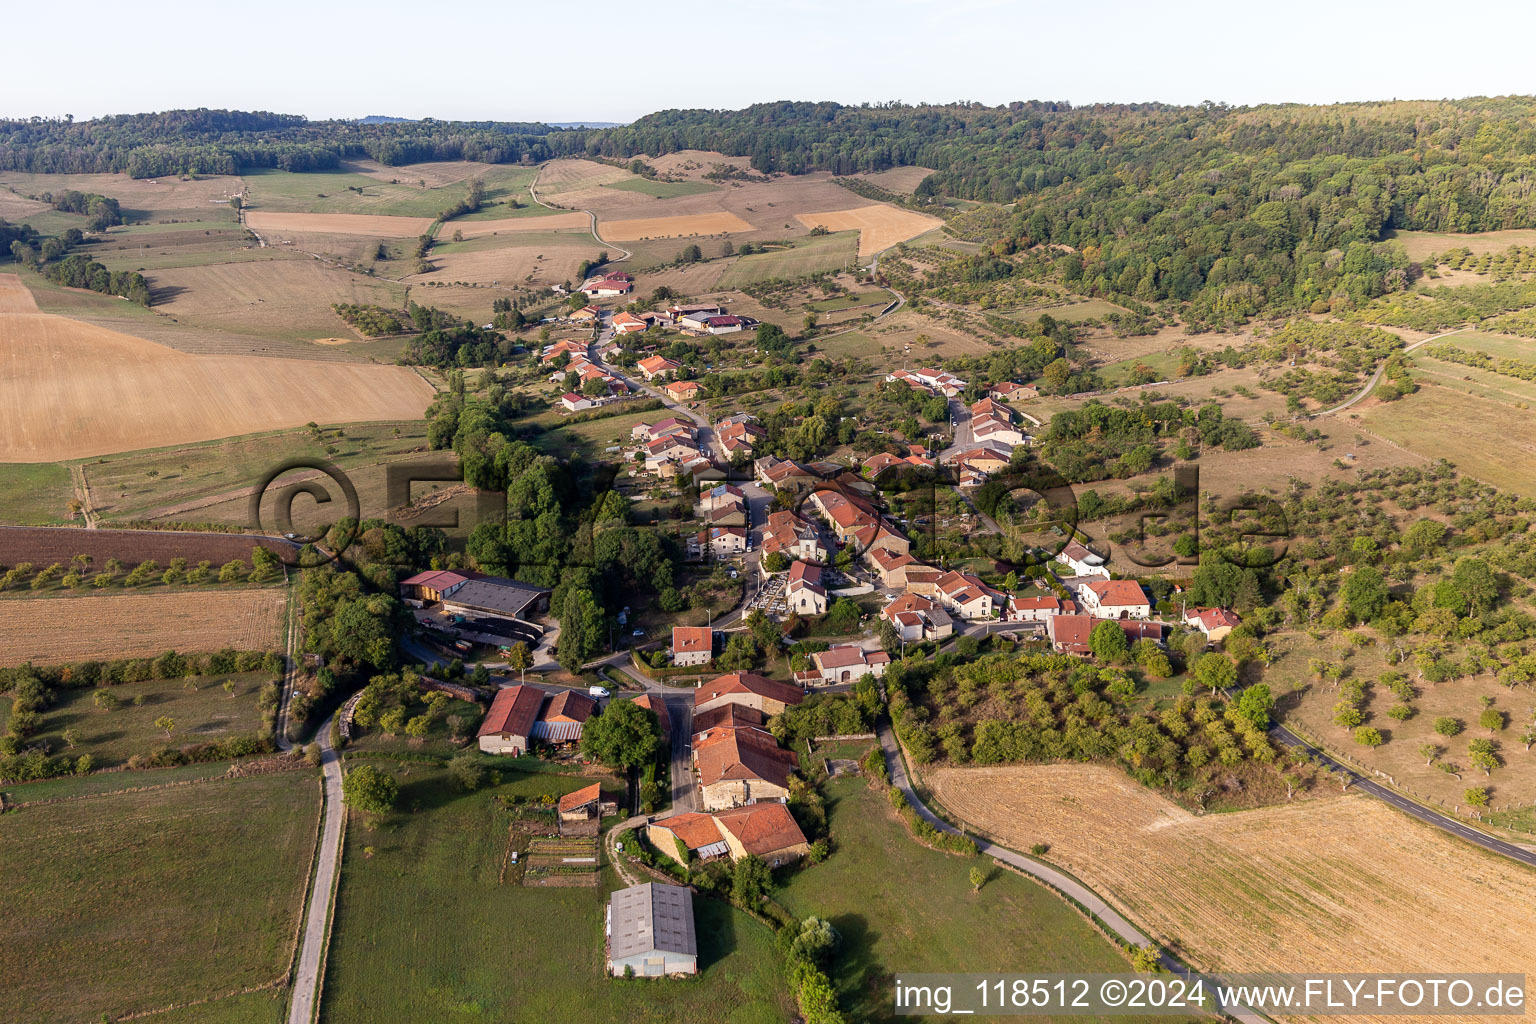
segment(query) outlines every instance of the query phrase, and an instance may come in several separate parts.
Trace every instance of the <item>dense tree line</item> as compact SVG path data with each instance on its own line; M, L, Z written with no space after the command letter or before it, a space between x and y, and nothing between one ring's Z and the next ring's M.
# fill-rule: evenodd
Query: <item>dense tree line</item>
M138 271L109 271L104 265L79 254L68 256L57 262L43 265L42 272L48 279L65 286L86 289L106 294L120 296L144 306L151 305L151 295L146 279Z
M87 228L92 231L102 231L112 226L124 223L120 206L117 200L93 193L84 193L77 190L68 190L57 196L45 193L43 198L60 211L82 215L88 217Z

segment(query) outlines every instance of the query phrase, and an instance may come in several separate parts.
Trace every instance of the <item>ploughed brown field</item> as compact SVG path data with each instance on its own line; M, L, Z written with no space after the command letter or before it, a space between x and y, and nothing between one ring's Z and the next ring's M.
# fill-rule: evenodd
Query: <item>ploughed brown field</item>
M59 316L24 312L0 312L0 462L51 462L296 426L315 420L335 423L417 418L435 393L419 374L402 367L224 355L192 355L116 331ZM26 290L15 275L0 275L0 309L17 309Z
M171 649L192 652L214 651L229 647L244 650L279 650L287 595L280 589L116 594L10 600L1 604L7 625L0 633L0 664L53 664L157 655Z
M1361 794L1309 800L1254 810L1199 816L1191 814L1113 768L1089 765L1031 765L934 770L926 779L936 797L953 815L982 827L1016 850L1047 842L1046 859L1067 868L1163 943L1200 968L1242 972L1303 971L1383 973L1418 971L1522 972L1536 980L1536 871L1459 841ZM1379 1020L1401 1022L1421 1018L1392 1016Z
M246 224L258 233L271 232L347 234L386 238L419 236L432 226L433 218L376 215L316 213L295 213L251 210L246 212Z
M130 565L149 559L166 566L175 557L185 557L193 564L207 560L218 566L235 559L251 564L254 546L264 546L289 562L296 560L297 549L285 539L232 534L147 530L88 529L67 527L26 527L0 526L0 565L11 567L27 561L40 568L56 562L68 563L78 555L89 555L92 567L101 567L108 559L116 558Z
M456 220L444 225L439 235L446 237L458 232L465 239L507 233L567 229L586 230L590 224L590 217L584 212L571 212L545 215L489 220Z

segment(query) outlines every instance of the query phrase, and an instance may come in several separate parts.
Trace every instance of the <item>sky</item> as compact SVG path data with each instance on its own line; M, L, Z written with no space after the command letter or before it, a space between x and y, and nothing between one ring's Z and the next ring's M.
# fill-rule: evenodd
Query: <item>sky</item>
M269 0L253 4L175 0L71 0L66 17L51 5L10 0L0 17L7 43L0 116L95 116L188 107L260 109L325 118L370 115L518 121L628 121L655 110L679 107L733 108L771 100L832 100L845 103L1042 100L1246 104L1456 97L1536 92L1536 79L1516 52L1536 34L1536 3L1306 0L1275 4L1252 0L1076 3L993 0L713 0L645 0L567 5L506 0L375 1Z

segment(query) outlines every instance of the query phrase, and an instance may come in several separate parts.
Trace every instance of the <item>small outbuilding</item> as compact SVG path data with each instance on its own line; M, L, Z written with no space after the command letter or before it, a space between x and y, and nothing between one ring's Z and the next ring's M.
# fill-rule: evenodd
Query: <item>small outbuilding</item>
M691 891L685 887L658 883L649 883L615 891L611 896L606 913L605 932L608 949L607 966L611 975L622 976L629 972L638 977L655 977L696 974L698 969L698 949L693 914Z

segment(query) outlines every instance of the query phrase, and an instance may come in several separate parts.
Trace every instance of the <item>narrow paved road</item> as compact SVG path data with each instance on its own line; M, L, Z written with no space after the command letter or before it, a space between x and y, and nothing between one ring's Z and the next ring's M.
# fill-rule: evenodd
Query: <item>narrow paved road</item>
M1347 410L1368 396L1377 385L1384 373L1386 362L1385 359L1358 393L1338 405L1315 414L1317 416L1329 415ZM1459 333L1467 328L1458 326L1458 328L1428 337L1407 346L1402 350L1403 355L1411 352L1435 340Z
M1153 945L1152 941L1095 893L1074 879L1042 863L976 836L971 836L981 854L995 859L1043 881L1071 898L1091 913L1106 927L1124 941L1139 947ZM878 735L892 782L906 797L920 818L942 832L958 835L959 831L929 810L911 787L892 728L888 721L882 721L878 728ZM1249 1010L1234 1007L1227 1010L1227 1014L1246 1024L1267 1024L1266 1018ZM1161 956L1162 966L1171 973L1184 977L1191 973L1186 966L1165 952Z
M332 902L340 856L342 827L345 812L342 802L342 773L337 752L331 747L329 739L333 718L321 725L317 738L322 754L324 807L321 843L310 894L299 957L295 970L288 1024L311 1024L316 1015L321 970L329 938Z
M1425 823L1487 850L1536 868L1536 852L1526 847L1502 840L1471 827L1453 817L1439 813L1414 801L1390 788L1366 778L1281 725L1273 725L1270 733L1283 747L1300 749L1347 777L1350 787L1358 789Z
M530 195L535 203L545 208L562 212L583 212L589 216L590 224L590 232L597 243L611 249L615 249L623 254L616 259L609 259L608 263L617 263L628 259L633 255L630 251L616 245L609 243L602 239L598 231L598 223L595 213L589 210L571 210L551 205L541 200L537 194L536 189L538 174L529 186ZM542 166L538 173L542 174Z

